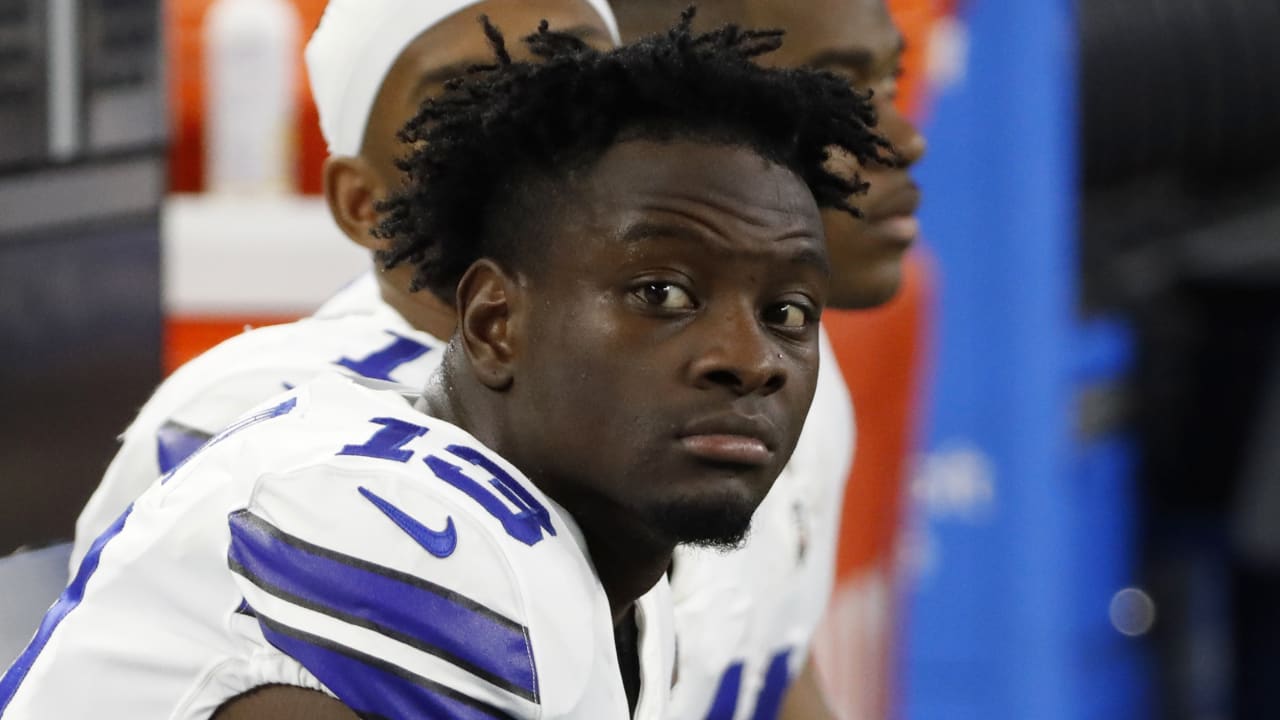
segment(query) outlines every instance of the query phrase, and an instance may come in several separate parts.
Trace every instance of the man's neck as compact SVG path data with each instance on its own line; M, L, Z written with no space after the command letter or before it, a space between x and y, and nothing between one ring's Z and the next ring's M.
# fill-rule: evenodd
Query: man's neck
M456 325L456 315L453 307L428 290L413 292L408 291L412 275L412 267L402 266L389 271L375 270L381 298L402 316L414 328L427 333L438 339L447 340L452 334Z
M582 514L574 514L583 533L593 563L609 600L611 613L615 626L630 619L636 601L651 590L664 576L671 562L674 544L654 541L647 532L632 533L627 531L631 523L625 521L619 522L616 513L593 515L607 520L597 526L585 521Z
M607 596L615 626L627 620L636 600L651 590L664 576L670 565L676 542L659 538L638 519L619 507L581 495L566 496L556 484L544 479L537 486L573 517L584 537L588 553ZM482 388L466 370L458 356L447 354L441 371L425 389L418 406L424 412L461 428L520 468L527 477L537 477L514 456L510 455L501 439L508 432L499 422L502 414L498 406L490 404L494 397L492 391Z

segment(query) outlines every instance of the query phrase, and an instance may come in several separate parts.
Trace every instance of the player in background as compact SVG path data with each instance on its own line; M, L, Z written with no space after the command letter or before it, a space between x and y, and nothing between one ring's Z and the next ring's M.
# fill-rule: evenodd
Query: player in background
M259 329L228 340L183 366L161 384L123 435L120 449L78 519L69 570L74 575L90 545L143 490L243 412L279 392L321 374L336 371L420 388L439 362L441 348L453 332L452 296L409 291L411 267L364 274L304 321ZM440 92L445 82L491 57L483 36L475 32L476 17L483 12L499 27L533 27L542 19L596 47L612 47L618 39L614 19L605 0L447 0L407 3L396 0L332 0L306 49L307 70L330 153L324 172L325 195L335 222L351 240L375 252L388 246L370 234L378 219L373 205L401 184L395 162L400 146L395 135L424 99ZM511 48L518 58L528 51L520 46Z
M713 720L775 716L808 720L831 717L810 660L810 644L832 591L842 499L853 451L852 407L834 358L828 351L803 440L786 473L790 483L780 483L756 516L757 526L779 528L776 533L752 535L744 551L719 561L707 562L698 549L678 550L672 581L681 656L680 680L673 697L672 718L698 717ZM859 201L863 217L828 211L823 214L833 269L830 307L848 309L872 308L891 299L901 283L903 260L920 230L914 214L921 196L908 171L925 153L924 139L894 105L904 43L881 0L811 0L805 3L770 0L702 0L698 4L702 28L735 21L753 27L778 27L787 30L785 45L764 60L772 65L829 70L860 90L871 90L881 132L894 144L899 163L862 165L857 170L870 187ZM659 31L686 0L614 0L613 5L625 42ZM777 540L799 535L806 546L799 561L787 557L795 545ZM750 631L733 632L734 623ZM698 602L680 600L698 594Z
M838 148L865 163L885 156L887 143L872 131L867 100L831 74L763 68L753 60L779 44L778 33L726 29L694 36L687 21L665 35L605 53L545 27L529 40L541 63L513 63L497 30L485 26L498 59L423 108L401 136L415 148L403 165L409 182L383 206L379 235L392 241L385 264L414 266L414 286L456 289L457 329L432 380L416 400L330 376L272 400L226 429L139 498L100 539L26 651L0 681L0 718L127 717L219 718L312 717L591 718L660 717L673 670L665 576L676 543L735 545L795 447L817 382L819 320L831 278L819 206L848 210L859 181L827 168L828 150Z

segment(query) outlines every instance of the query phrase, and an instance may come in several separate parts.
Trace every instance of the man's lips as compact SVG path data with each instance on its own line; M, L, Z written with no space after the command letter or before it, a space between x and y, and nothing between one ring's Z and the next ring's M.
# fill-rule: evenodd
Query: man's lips
M768 465L772 460L774 451L778 444L777 432L772 423L759 416L748 416L735 414L703 418L688 424L678 435L678 442L686 451L698 458L713 462L754 466Z
M709 435L688 435L680 438L681 445L691 454L701 459L721 463L752 466L765 466L772 460L772 453L761 439L747 436L724 434L711 434Z
M912 215L893 216L882 219L873 224L882 236L891 241L905 245L913 243L920 233L920 224L918 218Z
M892 242L904 245L912 244L920 232L920 223L915 214L920 202L920 191L913 183L887 195L866 213L866 222L875 228L879 235Z

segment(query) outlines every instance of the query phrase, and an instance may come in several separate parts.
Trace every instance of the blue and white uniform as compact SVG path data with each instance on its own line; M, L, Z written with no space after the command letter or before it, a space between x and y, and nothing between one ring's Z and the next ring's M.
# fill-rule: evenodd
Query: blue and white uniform
M275 395L324 374L336 373L398 383L419 391L441 361L444 342L411 326L401 315L381 300L373 274L365 274L339 293L311 317L300 321L248 331L224 342L182 366L159 386L121 437L122 444L99 485L78 518L69 571L73 576L91 544L136 497L161 476L245 411Z
M272 683L312 688L335 696L362 716L385 718L577 718L599 720L631 718L620 672L609 605L574 521L507 462L460 429L416 410L399 391L370 389L342 377L325 377L270 401L235 422L145 493L94 543L72 584L47 616L28 649L0 681L0 717L11 720L87 717L205 719L230 698ZM669 593L664 579L638 603L642 688L635 718L664 718L675 658Z

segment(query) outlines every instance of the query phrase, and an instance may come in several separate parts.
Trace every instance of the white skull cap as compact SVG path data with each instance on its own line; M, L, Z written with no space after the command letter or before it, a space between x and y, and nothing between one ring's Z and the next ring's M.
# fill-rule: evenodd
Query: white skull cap
M317 107L321 128L331 154L353 156L359 153L370 113L385 76L407 46L439 22L484 0L330 0L318 26L306 46L305 57L310 85ZM616 20L606 0L586 0L603 19L615 43L620 42Z

